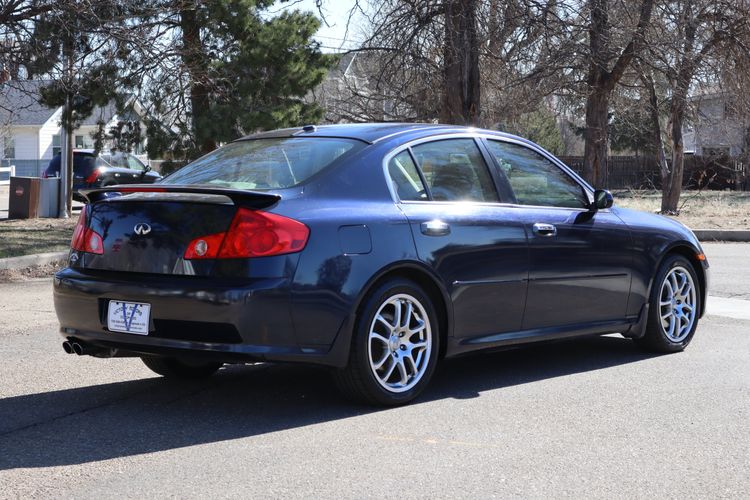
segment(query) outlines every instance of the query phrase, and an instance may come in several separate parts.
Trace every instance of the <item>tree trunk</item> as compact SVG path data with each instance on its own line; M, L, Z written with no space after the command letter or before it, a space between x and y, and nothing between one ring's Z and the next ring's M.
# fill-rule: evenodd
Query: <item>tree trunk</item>
M594 87L588 97L586 104L586 119L584 161L584 176L595 188L606 187L608 179L608 168L607 164L608 156L608 120L609 90L598 87Z
M444 73L440 119L442 123L469 125L479 125L480 113L480 91L479 46L476 24L476 19L478 7L477 0L449 0L445 6Z
M661 211L663 214L678 215L678 205L682 187L684 167L684 147L682 129L684 120L687 90L678 87L678 91L673 96L670 111L671 138L672 152L672 167L667 184L663 184L662 189L662 198Z
M182 39L182 51L181 58L188 72L190 80L191 125L195 143L201 155L213 151L218 146L213 136L209 113L210 105L208 78L205 65L204 50L201 39L200 28L196 8L192 7L180 11L180 24Z
M658 101L654 81L651 75L641 72L641 79L644 83L649 94L649 113L651 125L651 133L653 145L656 152L657 159L662 185L666 187L669 182L670 172L666 159L661 132L658 107Z
M608 70L613 53L611 49L612 29L608 15L609 0L588 0L589 14L589 70L587 79L588 91L586 106L586 121L584 163L584 176L594 187L607 187L608 181L608 109L610 95L635 56L641 49L645 41L645 31L650 22L654 0L641 0L639 21L628 44L621 50L610 71Z

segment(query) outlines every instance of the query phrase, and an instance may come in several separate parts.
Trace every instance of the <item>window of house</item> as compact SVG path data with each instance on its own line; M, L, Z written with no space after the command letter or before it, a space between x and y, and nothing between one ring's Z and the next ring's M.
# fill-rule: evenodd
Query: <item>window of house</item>
M53 157L59 155L61 152L61 136L58 134L52 136L52 153Z
M556 165L540 154L528 148L517 144L488 140L488 148L500 167L500 173L506 177L515 195L518 204L526 205L577 208L587 208L589 204L589 199L581 185Z
M14 159L16 154L15 149L15 141L14 137L3 137L3 154L4 158L9 159Z
M412 150L427 183L433 200L438 201L466 201L495 202L499 201L496 189L488 169L474 140L468 139L448 139L425 143L414 146Z

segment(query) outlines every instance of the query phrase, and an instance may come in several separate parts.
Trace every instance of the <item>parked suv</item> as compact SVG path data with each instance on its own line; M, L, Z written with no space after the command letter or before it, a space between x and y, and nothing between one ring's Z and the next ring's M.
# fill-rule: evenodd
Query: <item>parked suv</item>
M145 165L136 157L127 153L104 153L97 156L94 150L86 149L75 149L73 153L73 182L74 198L83 201L77 191L86 188L104 187L121 184L137 184L152 183L160 179L161 175L151 170L149 166ZM57 154L50 162L43 175L46 178L60 176L61 155Z

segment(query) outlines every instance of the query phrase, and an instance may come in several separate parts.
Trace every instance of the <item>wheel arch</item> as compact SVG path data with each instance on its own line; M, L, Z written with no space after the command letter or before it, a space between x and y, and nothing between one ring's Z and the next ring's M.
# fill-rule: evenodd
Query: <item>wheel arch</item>
M681 242L676 242L666 248L664 252L662 253L652 274L648 292L648 297L650 297L656 275L665 259L672 255L679 255L687 259L691 264L695 272L698 279L700 290L700 306L699 317L703 316L706 306L707 280L706 272L701 262L697 256L701 252L688 242L685 241Z
M399 277L407 279L416 283L423 288L433 302L438 317L440 340L440 346L439 357L444 357L446 351L447 339L452 335L453 317L450 296L437 276L426 266L420 262L410 261L396 262L382 269L371 277L357 297L353 310L355 319L359 316L369 293L386 280ZM355 327L356 321L351 321L351 330ZM350 332L349 348L354 331Z

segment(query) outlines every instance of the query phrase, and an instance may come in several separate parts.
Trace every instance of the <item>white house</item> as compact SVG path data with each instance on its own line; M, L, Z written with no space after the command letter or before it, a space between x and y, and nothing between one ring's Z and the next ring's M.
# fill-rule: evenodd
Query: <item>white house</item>
M61 151L61 130L60 123L62 108L50 108L39 103L39 89L49 82L34 80L12 80L0 85L0 164L4 166L11 164L16 165L16 175L40 175L52 157ZM143 116L143 110L134 99L127 108L129 117L119 116L114 104L95 108L93 113L75 130L73 136L74 148L94 148L94 135L98 128L97 122L101 121L105 122L105 130L109 130L121 120L130 120ZM141 154L145 145L145 130L141 124L144 143L136 147L135 155Z

